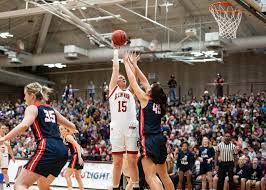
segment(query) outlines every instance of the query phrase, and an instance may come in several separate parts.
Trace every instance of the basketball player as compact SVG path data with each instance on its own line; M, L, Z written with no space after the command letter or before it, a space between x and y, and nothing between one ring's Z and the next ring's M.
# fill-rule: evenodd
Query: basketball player
M1 151L0 149L1 167L1 169L4 176L4 178L6 185L7 188L10 187L9 180L8 170L9 160L9 154L14 163L15 161L15 160L14 156L13 151L10 145L10 141L5 141L0 147ZM8 129L5 125L1 124L0 123L1 128L0 129L0 136L3 137Z
M215 153L215 152L214 148L209 146L210 143L208 138L207 137L203 137L202 142L202 146L200 146L199 151L200 169L200 173L202 181L202 190L206 190L206 177L207 179L209 184L209 188L210 190L213 189L213 185L212 180L213 182L212 175L212 171L213 165L212 163L214 159Z
M78 183L79 187L80 190L84 190L84 187L81 176L81 171L83 168L84 163L82 158L81 155L81 148L80 146L74 138L65 127L61 126L58 128L60 129L61 137L63 138L63 142L68 145L71 155L71 160L66 171L66 178L68 189L71 190L72 188L72 184L71 177L74 172L75 176L75 177Z
M31 128L37 141L37 149L34 155L24 167L18 176L15 182L15 189L20 190L27 190L33 183L37 181L40 190L48 190L50 185L59 174L64 165L66 164L68 156L68 151L61 138L58 126L59 124L64 126L71 131L75 131L75 125L69 121L58 112L46 104L49 94L53 90L36 82L27 85L24 89L25 99L27 106L25 110L24 118L20 124L18 125L6 135L0 138L0 144L2 144L6 141L11 139L27 130L31 125Z
M126 80L124 76L119 74L118 50L116 49L114 50L113 65L113 70L109 86L109 101L111 114L110 133L110 139L112 147L113 166L113 189L118 189L119 187L123 161L123 154L127 153L128 166L130 178L132 182L133 189L139 189L137 159L138 150L137 146L138 136L138 124L136 116L136 109L135 100L133 95L127 87Z
M167 155L166 142L166 138L161 133L161 119L164 115L166 111L166 104L167 98L163 90L159 84L153 84L151 87L147 79L137 65L138 56L134 53L128 54L126 53L124 56L124 63L127 75L130 82L130 85L133 89L135 94L140 102L141 107L140 114L140 134L142 163L145 175L145 179L149 185L150 189L162 190L163 188L161 182L157 180L156 173L158 173L160 178L164 185L165 189L170 190L175 190L167 171L166 159ZM132 65L135 68L136 74L139 79L141 83L144 87L146 92L143 91L138 84L135 75L131 69Z

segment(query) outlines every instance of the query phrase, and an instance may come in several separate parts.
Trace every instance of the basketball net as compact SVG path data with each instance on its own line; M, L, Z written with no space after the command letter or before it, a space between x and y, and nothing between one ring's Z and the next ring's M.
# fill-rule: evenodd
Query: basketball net
M242 11L236 7L235 7L229 2L217 2L215 3L214 3L209 6L209 10L212 14L217 22L219 27L219 36L220 36L227 39L232 39L236 38L237 30L240 24L242 16Z

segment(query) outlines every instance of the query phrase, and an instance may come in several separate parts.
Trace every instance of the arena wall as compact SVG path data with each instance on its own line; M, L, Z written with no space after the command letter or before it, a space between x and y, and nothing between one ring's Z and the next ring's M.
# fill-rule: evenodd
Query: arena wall
M14 101L19 98L23 98L23 87L19 87L5 84L0 83L0 101L10 101L8 100Z

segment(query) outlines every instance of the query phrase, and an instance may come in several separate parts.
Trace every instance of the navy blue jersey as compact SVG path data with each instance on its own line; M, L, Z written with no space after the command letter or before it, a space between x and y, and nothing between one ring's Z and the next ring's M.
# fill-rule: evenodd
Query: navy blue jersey
M213 147L207 147L201 146L199 149L199 155L202 159L203 157L203 161L207 161L207 159L213 158L215 155L215 151Z
M141 135L145 135L160 134L161 132L161 119L163 115L161 113L160 105L156 104L151 100L150 99L146 107L145 108L140 110L140 123L141 131L140 129Z
M249 170L249 179L254 180L260 181L262 177L262 168L259 166L258 165L255 169L251 166Z
M192 169L193 165L194 165L195 159L193 153L189 152L191 151L184 152L181 150L178 154L177 167L181 169L183 168Z
M48 105L40 104L36 104L36 105L38 109L38 115L35 120L32 126L31 127L32 130L34 135L38 142L45 138L56 138L61 139L60 134L59 128L58 127L56 115L55 110Z
M235 175L239 176L239 178L248 178L249 174L249 169L247 165L245 164L241 167L238 165L237 164Z

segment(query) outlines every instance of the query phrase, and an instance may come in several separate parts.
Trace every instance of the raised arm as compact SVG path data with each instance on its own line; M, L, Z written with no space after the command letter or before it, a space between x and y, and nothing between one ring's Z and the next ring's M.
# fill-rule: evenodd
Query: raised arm
M119 66L118 53L118 49L114 49L113 62L112 74L111 79L109 85L109 97L111 92L112 93L117 84L117 82L119 75Z
M140 55L135 54L137 53L133 53L129 55L129 60L131 64L132 64L135 69L136 74L137 78L141 81L140 82L143 86L146 92L148 92L151 88L151 87L146 77L143 73L139 68L137 64L138 59L139 61Z
M60 125L62 125L66 128L72 133L74 133L76 130L76 128L74 124L68 120L57 111L55 110L56 115L57 119L57 123Z
M0 138L0 143L1 145L4 141L13 139L13 138L27 130L33 123L38 114L38 110L36 106L34 105L30 105L32 106L28 106L25 111L24 118L20 124L18 125L13 129L6 135L4 137Z
M128 54L126 53L124 57L124 62L125 68L128 78L130 85L134 92L140 102L142 108L146 107L148 100L146 93L140 88L138 84L135 76L134 75L134 74L131 69L129 63L130 65L128 58Z

